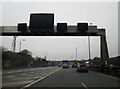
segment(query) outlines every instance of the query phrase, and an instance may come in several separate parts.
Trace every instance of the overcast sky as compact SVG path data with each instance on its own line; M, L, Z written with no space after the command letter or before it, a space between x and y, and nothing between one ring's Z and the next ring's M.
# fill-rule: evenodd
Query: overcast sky
M36 12L37 13L51 13L51 12L55 14L55 26L57 22L67 22L69 26L70 25L76 25L78 21L79 22L91 22L99 27L102 27L106 29L106 38L108 46L109 53L110 57L113 57L118 55L118 3L116 2L18 2L20 3L16 2L9 3L11 2L3 2L2 5L2 25L7 26L16 26L18 22L27 22L29 26L29 17L30 13ZM43 56L48 52L47 54L48 58L54 58L58 59L65 58L71 58L75 56L75 49L77 46L79 55L78 58L81 59L87 59L88 57L88 50L87 37L80 37L79 39L74 37L72 38L65 38L67 37L61 38L48 38L43 38L39 37L33 38L35 37L27 38L29 37L23 38L17 37L17 46L16 51L18 51L19 45L19 41L22 39L26 39L26 41L24 42L22 42L22 49L25 48L26 48L32 52L34 56ZM92 57L101 55L100 54L99 51L100 44L99 37L93 37L95 38L91 38L91 53ZM11 49L12 38L8 37L7 38L5 37L2 42L4 42L1 44L9 49Z
M34 57L39 56L44 57L46 54L48 59L63 59L67 58L68 59L72 59L76 58L76 48L77 48L77 53L78 57L77 58L80 59L88 59L88 37L84 36L86 37L17 37L16 46L16 52L18 52L19 51L20 41L24 39L26 40L22 42L21 50L26 49L27 49L32 52ZM100 52L99 54L100 48L100 41L99 37L91 37L91 57L93 58L97 56L98 57L100 56ZM4 45L2 45L10 50L11 50L11 45L13 37L3 37L3 41L2 41ZM8 41L9 39L9 43Z

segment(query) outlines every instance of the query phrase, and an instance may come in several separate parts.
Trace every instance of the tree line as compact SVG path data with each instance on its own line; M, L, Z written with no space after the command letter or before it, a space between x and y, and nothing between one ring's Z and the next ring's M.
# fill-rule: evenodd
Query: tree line
M19 52L12 52L6 49L7 48L2 48L2 68L5 69L23 68L34 67L42 67L51 66L55 64L48 64L48 60L47 62L46 59L39 57L34 58L32 57L32 53L26 49L23 50Z

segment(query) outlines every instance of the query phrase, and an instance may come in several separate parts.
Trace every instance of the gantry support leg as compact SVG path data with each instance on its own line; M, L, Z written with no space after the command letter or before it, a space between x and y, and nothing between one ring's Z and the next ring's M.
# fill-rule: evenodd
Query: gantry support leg
M101 39L100 37L101 43L100 41L101 45L101 65L109 65L109 56L107 44L106 37L105 35L101 35Z

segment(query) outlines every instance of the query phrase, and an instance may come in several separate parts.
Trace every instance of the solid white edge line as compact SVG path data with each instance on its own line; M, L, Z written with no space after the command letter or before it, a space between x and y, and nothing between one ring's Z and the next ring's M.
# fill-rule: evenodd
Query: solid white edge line
M60 68L55 71L39 79L28 84L21 88L19 89L24 89L31 86L32 85L40 81L49 76L53 74L59 70L62 68Z
M86 85L84 84L86 83L81 82L83 86L87 89L88 89Z
M106 75L101 73L95 72L96 73L103 76L114 79L120 80L119 78L114 77ZM93 72L92 70L91 72Z
M120 80L119 78L114 77L106 75L99 73L97 73L97 74L107 77L115 79Z

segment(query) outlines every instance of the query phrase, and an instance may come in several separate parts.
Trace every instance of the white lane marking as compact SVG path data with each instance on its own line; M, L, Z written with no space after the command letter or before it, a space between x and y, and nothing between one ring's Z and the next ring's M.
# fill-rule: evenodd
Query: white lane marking
M86 83L81 82L83 86L87 89L88 89L86 85L84 84Z
M6 76L6 78L12 78L16 77L12 75L10 76Z
M54 67L42 67L44 68L35 68L31 69L27 68L29 69L25 69L21 70L23 69L16 71L12 71L6 72L2 72L2 74L11 73L16 73L29 71L35 70L39 70L40 69L40 70L52 68L56 68Z
M42 76L46 76L48 74L42 74Z
M25 75L29 75L26 73L23 73L19 74L24 76Z
M34 72L29 72L32 73L36 73Z
M31 86L32 85L40 81L49 76L53 74L59 70L62 68L57 69L56 71L52 72L45 76L39 79L28 84L21 88L19 89L24 89Z
M106 75L99 73L97 73L97 74L107 77L115 79L120 80L119 78L114 77Z
M20 82L22 81L14 82L2 83L2 86L6 86L4 87L9 86L11 86L21 84L31 83L33 80L28 80L30 81L24 81Z
M30 74L26 76L30 77L35 76L31 74L30 76Z
M40 78L41 77L30 77L24 78L25 77L21 78L15 78L11 80L27 80L32 79L32 80Z

